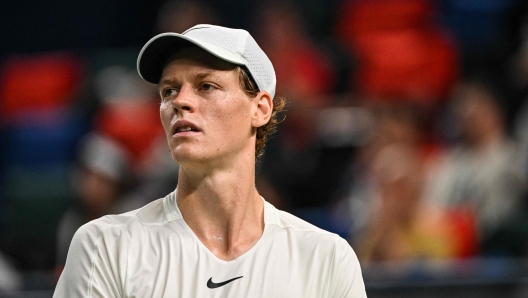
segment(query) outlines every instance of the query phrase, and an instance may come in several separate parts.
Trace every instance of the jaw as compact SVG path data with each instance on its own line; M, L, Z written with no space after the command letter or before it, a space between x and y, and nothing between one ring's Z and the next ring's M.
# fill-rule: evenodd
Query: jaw
M179 164L181 168L194 172L195 170L202 173L207 173L213 171L227 169L233 170L233 168L244 164L255 165L255 144L250 141L246 143L235 146L228 146L233 143L227 142L222 143L218 142L213 142L210 144L205 144L201 142L195 142L189 141L187 142L173 142L170 147L170 150L173 160Z

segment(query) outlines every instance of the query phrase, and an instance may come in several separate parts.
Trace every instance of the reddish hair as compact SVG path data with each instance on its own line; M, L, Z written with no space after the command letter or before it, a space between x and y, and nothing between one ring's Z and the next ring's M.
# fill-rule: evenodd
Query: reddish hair
M281 97L274 97L273 100L273 108L272 113L270 119L266 124L262 126L257 128L256 137L256 147L255 154L256 160L263 155L264 151L265 145L270 135L276 132L277 126L285 118L279 119L278 113L283 112L287 102L285 98ZM237 67L236 70L239 75L239 82L242 89L247 95L251 97L255 97L260 91L258 87L251 77L250 77L245 69L241 67Z

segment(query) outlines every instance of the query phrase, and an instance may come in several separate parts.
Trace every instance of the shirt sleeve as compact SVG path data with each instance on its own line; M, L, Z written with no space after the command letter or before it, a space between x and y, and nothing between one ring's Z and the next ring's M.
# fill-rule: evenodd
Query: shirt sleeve
M359 262L355 253L351 247L344 239L340 238L336 249L335 260L336 268L334 280L333 294L329 297L336 298L365 298L367 297L364 283Z
M122 260L126 258L126 241L123 240L121 227L113 225L110 219L102 218L86 224L79 228L75 234L70 245L64 269L60 277L54 293L53 298L86 297L92 298L99 297L112 298L122 297L122 274L119 272L126 272L126 268L121 265L127 262Z

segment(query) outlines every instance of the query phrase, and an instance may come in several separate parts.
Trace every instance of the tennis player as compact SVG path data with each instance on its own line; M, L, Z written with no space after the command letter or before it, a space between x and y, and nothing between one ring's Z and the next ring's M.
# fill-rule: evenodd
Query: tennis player
M316 298L327 297L366 297L360 266L355 253L345 240L336 235L320 229L292 215L277 209L260 196L255 186L255 164L269 133L275 129L278 113L284 106L284 99L274 98L276 81L272 63L247 31L210 25L197 25L180 34L174 33L160 34L149 40L138 55L138 72L144 80L158 85L161 99L160 114L172 157L180 165L178 185L174 192L139 209L123 214L106 216L82 226L76 233L70 246L66 263L53 297L282 297Z

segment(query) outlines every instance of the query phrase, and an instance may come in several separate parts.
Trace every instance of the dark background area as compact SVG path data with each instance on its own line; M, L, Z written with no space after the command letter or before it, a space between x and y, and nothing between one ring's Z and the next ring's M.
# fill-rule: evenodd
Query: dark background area
M0 31L2 38L0 49L0 56L17 53L25 53L62 50L71 50L85 52L101 47L117 47L140 46L153 36L157 14L164 1L159 0L145 1L112 0L106 1L84 1L62 0L48 1L8 0L0 2L0 16L2 24ZM247 12L254 9L254 1L229 0L227 1L211 1L205 2L221 15L224 25L234 27L247 27L249 15Z

